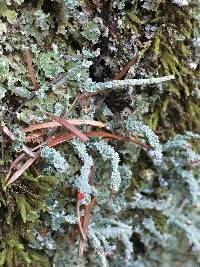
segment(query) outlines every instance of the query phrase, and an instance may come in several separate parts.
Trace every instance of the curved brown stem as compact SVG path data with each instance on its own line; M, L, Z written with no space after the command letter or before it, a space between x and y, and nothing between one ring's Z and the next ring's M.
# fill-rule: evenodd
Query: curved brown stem
M124 140L125 141L132 142L145 148L146 149L150 148L149 146L139 141L132 137L125 137L118 135L113 134L105 132L84 132L84 136L85 135L89 137L96 137L111 138L115 140L119 140L120 141ZM62 134L56 137L52 138L50 138L47 142L49 147L53 147L62 143L65 142L69 141L75 137L77 137L72 133L68 134L68 133L66 134Z
M86 240L85 234L84 234L81 222L80 209L80 201L81 200L77 199L77 207L76 205L77 209L77 213L78 225L81 236L83 240Z

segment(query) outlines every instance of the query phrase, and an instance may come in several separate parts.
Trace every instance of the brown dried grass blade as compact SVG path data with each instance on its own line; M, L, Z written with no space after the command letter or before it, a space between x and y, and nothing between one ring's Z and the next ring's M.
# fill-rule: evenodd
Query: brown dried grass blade
M38 84L36 78L35 72L32 61L32 58L28 48L25 49L24 58L25 62L27 66L28 73L30 77L32 83L35 90L38 90Z
M131 137L129 138L124 137L109 133L105 132L84 132L84 136L85 135L89 137L98 137L109 138L120 141L124 140L125 141L132 142L145 148L145 149L149 148L149 146L140 142L137 140ZM49 147L54 147L64 142L66 142L70 140L75 137L77 137L73 134L63 134L57 137L52 137L47 140L47 143Z
M53 121L51 122L47 122L34 125L31 126L23 129L23 130L25 133L37 130L49 128L53 128L58 127L63 125L59 122L57 121ZM73 125L86 125L95 126L100 128L104 128L105 126L105 124L101 122L92 120L80 119L68 119L64 121L66 121Z
M11 165L5 179L6 182L9 178L13 168L15 167L18 162L20 162L21 158L22 160L25 155L25 153L22 154L15 159Z
M17 140L16 139L16 136L10 131L12 130L9 130L5 125L2 130L3 130L4 133L13 141ZM28 155L31 157L34 157L35 156L35 152L34 154L33 151L25 145L23 143L22 148L22 150Z
M12 183L20 177L32 164L36 161L40 154L40 152L37 152L33 158L31 158L25 162L21 169L20 169L13 174L6 184L4 188L5 190L6 188L6 187Z
M132 65L136 62L139 56L137 53L132 59L128 61L128 63L124 66L122 70L117 73L114 78L114 80L119 80L123 79L123 78L127 73Z
M76 97L75 98L75 99L71 105L70 108L65 111L62 117L65 118L66 118L73 109L78 101L79 101L79 96L80 98L81 93L78 93Z
M68 134L62 134L57 137L53 136L48 139L47 141L47 145L50 147L54 147L58 145L68 141L75 137L75 135L70 133Z
M96 199L95 197L94 197L89 204L85 206L84 215L84 219L82 228L83 230L84 235L87 236L88 228L90 221L91 215L91 211L95 203ZM82 238L79 243L79 256L80 258L83 254L84 246L84 241Z
M63 134L57 137L54 137L50 138L47 142L49 147L53 147L60 144L64 142L66 142L70 140L75 137L77 137L73 134ZM115 136L115 135L105 132L86 132L83 134L89 137L115 137L115 139L122 140L123 138Z
M5 125L2 130L3 130L4 134L6 134L13 142L16 138L16 137Z
M54 120L58 122L68 130L71 132L81 140L81 141L86 142L90 139L80 131L72 124L70 123L66 120L62 118L52 115L48 113L48 115L50 115Z
M47 122L38 124L32 125L28 127L23 129L24 132L27 133L33 131L39 130L41 129L45 129L57 127L61 126L62 125L58 122L55 121L51 122Z
M35 152L34 154L31 149L30 149L25 145L23 143L22 148L22 149L28 156L33 157L35 156Z
M83 231L81 220L80 211L80 201L81 200L77 199L77 207L76 205L77 209L77 213L78 225L81 236L84 241L86 239L85 235Z
M94 197L89 204L85 206L84 216L83 229L84 234L86 235L88 230L88 226L90 222L91 212L92 209L95 204L96 200L96 198Z

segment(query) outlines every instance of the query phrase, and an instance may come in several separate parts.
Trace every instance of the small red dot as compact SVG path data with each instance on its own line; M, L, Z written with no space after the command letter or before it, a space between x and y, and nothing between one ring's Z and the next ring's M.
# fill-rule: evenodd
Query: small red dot
M196 160L191 160L190 163L193 164L197 164L199 162Z
M106 256L111 257L115 254L111 251L107 253Z
M82 192L78 192L77 195L77 199L82 200L85 198L85 194Z

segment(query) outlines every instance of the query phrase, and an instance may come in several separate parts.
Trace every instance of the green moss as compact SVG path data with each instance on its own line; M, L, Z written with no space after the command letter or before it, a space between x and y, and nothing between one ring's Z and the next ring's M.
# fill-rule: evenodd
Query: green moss
M172 3L158 1L156 10L152 8L156 12L149 13L143 9L141 13L139 4L138 6L138 10L130 11L127 14L129 28L132 23L137 28L137 32L144 30L146 25L151 25L156 28L151 44L143 54L141 64L147 60L150 60L155 70L158 66L158 73L161 75L165 74L168 75L173 73L179 78L174 81L169 81L166 86L167 94L159 100L159 103L154 104L151 109L153 113L149 115L149 124L155 131L162 121L162 117L166 118L173 128L172 131L183 131L189 127L197 127L196 130L198 130L198 125L195 123L188 125L188 121L184 119L186 115L190 117L191 121L199 119L199 113L190 112L186 107L186 103L189 98L193 105L197 105L197 100L192 95L192 88L194 88L194 83L199 77L198 73L190 68L189 62L192 52L192 47L191 43L194 35L195 30L198 26L198 21L193 18L192 14L197 6L193 5L182 8ZM179 115L182 119L181 127L178 129L176 125L176 120L173 120L173 115L171 117L170 113L173 114L170 104L167 105L167 109L164 103L170 103L173 99L179 106L178 102L182 104L183 110ZM164 108L165 116L159 112L163 105L165 106ZM141 19L146 14L146 21L141 23ZM130 13L133 18L137 17L137 20L132 19L130 23Z

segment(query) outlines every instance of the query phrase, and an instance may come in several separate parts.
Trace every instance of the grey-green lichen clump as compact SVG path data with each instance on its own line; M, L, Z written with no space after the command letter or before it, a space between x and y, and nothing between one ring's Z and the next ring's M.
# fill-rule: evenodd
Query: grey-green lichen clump
M0 137L1 156L0 161L0 266L10 267L37 266L51 267L79 266L100 266L107 267L122 266L141 267L192 266L196 267L200 265L200 226L199 222L200 204L200 134L199 77L200 43L200 0L125 0L121 1L75 0L1 0L0 5L0 118L1 122Z

